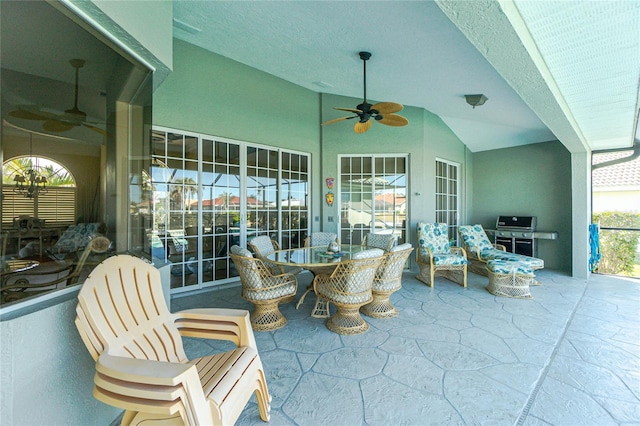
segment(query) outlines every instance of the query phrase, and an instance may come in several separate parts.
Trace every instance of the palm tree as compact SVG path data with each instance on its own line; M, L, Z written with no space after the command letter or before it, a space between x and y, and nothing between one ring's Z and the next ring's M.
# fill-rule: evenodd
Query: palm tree
M15 183L14 178L16 174L20 174L24 175L27 171L33 169L46 178L48 186L75 186L75 181L66 168L50 160L46 160L45 166L38 166L40 158L36 157L24 156L10 160L3 165L3 184L7 185L11 185Z
M190 211L191 209L191 200L193 199L194 193L197 197L197 185L195 181L191 178L182 178L176 180L173 187L171 191L171 198L176 202L180 203L184 207L183 201L187 206L187 210ZM183 193L186 199L187 200L183 200Z

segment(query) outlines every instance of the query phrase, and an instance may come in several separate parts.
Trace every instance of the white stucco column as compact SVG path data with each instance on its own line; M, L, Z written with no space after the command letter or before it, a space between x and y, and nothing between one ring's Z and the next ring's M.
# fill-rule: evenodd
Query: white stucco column
M572 276L579 278L588 278L590 274L589 267L589 255L590 257L588 227L591 222L592 215L591 202L591 156L589 152L580 152L571 154L572 174Z

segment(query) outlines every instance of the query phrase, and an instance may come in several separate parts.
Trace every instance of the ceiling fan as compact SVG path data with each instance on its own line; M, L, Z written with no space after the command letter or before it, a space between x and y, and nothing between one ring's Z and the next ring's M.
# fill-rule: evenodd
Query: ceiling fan
M75 70L75 83L74 104L73 108L65 110L64 114L56 114L40 110L37 106L19 106L17 110L9 112L10 116L21 119L44 121L42 125L43 129L52 132L64 132L81 125L90 129L103 135L107 135L106 131L98 127L91 125L86 122L87 114L78 108L79 69L85 65L85 60L81 59L71 59L69 62Z
M402 104L391 102L382 102L372 105L367 102L366 97L366 61L370 59L372 53L363 51L359 53L360 58L363 62L364 76L364 91L363 102L355 108L342 108L336 107L333 109L351 112L357 115L336 118L322 123L322 125L332 124L341 121L355 118L359 118L354 127L354 131L360 134L366 132L371 126L373 121L371 118L380 123L391 126L405 126L409 123L407 119L395 113L404 109Z

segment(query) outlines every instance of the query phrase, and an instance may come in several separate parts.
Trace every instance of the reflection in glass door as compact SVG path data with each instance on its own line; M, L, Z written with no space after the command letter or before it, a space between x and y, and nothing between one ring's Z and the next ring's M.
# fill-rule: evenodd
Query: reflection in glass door
M406 233L407 219L406 215L407 199L407 156L340 156L340 192L339 205L341 218L340 231L340 239L342 244L360 244L364 236L369 232L382 233L392 233L397 235L399 244L407 241Z
M199 208L202 214L201 220L202 226L200 233L202 239L201 244L203 256L202 281L206 282L224 279L237 275L227 254L231 246L239 243L240 233L239 223L241 178L240 165L240 144L224 141L219 141L203 138L202 143L203 150L202 157L202 194L199 201Z
M153 229L147 230L152 255L167 262L171 262L171 288L197 285L197 275L192 274L198 261L197 236L186 231L197 225L198 165L198 138L192 135L173 133L158 134L154 131L152 139L152 151L151 183L153 190Z
M459 164L444 160L436 159L436 187L435 191L436 199L436 221L440 223L447 223L448 227L448 237L450 241L458 239L459 213L459 200L458 196L459 192Z
M229 248L235 244L245 245L252 237L266 234L284 247L299 247L307 231L309 174L309 155L247 144L242 142L159 129L153 131L153 160L151 170L153 228L147 230L148 242L153 256L171 264L171 288L175 290L197 288L205 283L226 282L238 275L228 255Z

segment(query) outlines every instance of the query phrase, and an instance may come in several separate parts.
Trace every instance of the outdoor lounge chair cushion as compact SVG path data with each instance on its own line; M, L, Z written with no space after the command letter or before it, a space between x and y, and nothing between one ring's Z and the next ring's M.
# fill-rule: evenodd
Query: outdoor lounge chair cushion
M481 261L486 262L489 260L501 260L519 262L524 266L534 269L542 269L544 266L544 261L541 259L503 251L495 248L488 238L481 224L474 225L464 225L459 227L459 233L462 238L465 245L474 255L478 253Z
M464 245L471 251L474 253L482 253L489 250L494 250L494 246L488 238L482 226L482 225L477 224L475 225L463 225L459 227L459 232L463 240Z
M367 248L378 248L383 250L387 253L393 247L397 240L397 236L390 234L384 234L368 233L366 236L366 244Z
M450 246L448 238L447 227L446 223L427 223L419 222L417 226L418 242L425 255L428 257L428 253L426 253L427 246L433 254L437 254L442 253L446 254L450 253Z
M420 259L429 259L429 249L433 256L432 260L434 265L438 266L451 265L463 265L468 264L468 260L463 256L458 253L452 253L450 244L448 239L447 224L443 223L427 223L419 222L417 226L418 242L420 246Z
M63 234L51 248L49 251L53 254L74 252L87 246L94 235L99 233L100 223L78 223L80 224L70 226L65 230Z

